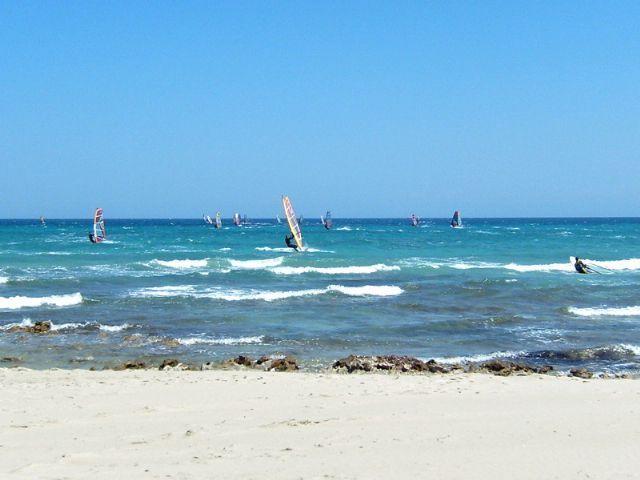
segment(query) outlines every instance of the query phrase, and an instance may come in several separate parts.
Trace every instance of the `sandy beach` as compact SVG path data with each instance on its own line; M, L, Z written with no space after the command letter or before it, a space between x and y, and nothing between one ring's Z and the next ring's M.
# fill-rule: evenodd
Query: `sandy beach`
M353 478L638 478L640 470L637 441L640 437L640 382L633 380L593 380L535 375L502 378L484 374L440 375L333 374L260 372L251 370L186 372L150 371L109 371L1 369L0 374L0 477L7 479L168 479L242 478L246 479Z

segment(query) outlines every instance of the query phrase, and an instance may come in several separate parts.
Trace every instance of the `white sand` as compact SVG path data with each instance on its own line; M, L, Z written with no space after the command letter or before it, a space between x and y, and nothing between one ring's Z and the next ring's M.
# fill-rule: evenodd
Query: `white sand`
M457 479L640 478L640 380L588 380L535 376L502 378L487 375L411 376L266 373L251 371L160 372L156 371L101 372L0 369L0 479L187 479L410 478Z

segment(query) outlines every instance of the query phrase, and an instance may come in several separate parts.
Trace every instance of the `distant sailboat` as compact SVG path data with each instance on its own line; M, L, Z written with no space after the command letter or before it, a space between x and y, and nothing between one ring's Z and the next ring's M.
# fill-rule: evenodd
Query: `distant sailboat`
M324 217L321 216L321 219L322 223L327 230L332 228L333 223L332 220L331 211L327 211Z
M217 212L215 222L215 227L216 229L220 229L222 226L221 213L219 212Z
M239 213L234 213L233 217L233 221L234 225L239 226L241 225L241 218Z
M94 214L93 228L93 232L89 234L89 238L92 243L100 243L106 239L106 234L105 223L103 217L103 212L102 208L97 208Z
M414 214L412 214L410 218L411 224L413 227L417 227L418 226L420 222L420 218L418 217Z
M456 210L454 213L450 223L451 227L456 228L461 228L462 226L462 222L460 213Z

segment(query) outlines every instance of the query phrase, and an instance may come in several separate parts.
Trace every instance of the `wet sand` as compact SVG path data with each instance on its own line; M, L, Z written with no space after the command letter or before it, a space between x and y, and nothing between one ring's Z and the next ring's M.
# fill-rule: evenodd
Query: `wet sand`
M404 478L473 479L550 478L638 478L640 474L640 380L586 380L535 375L507 378L481 374L441 375L354 375L244 371L109 371L0 369L0 477L4 479L291 479L332 478L347 479Z

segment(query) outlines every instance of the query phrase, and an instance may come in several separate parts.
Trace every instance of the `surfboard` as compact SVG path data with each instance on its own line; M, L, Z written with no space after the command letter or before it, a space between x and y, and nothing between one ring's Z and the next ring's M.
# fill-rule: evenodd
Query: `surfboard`
M282 196L282 201L285 214L291 232L294 237L296 244L300 250L304 247L302 235L298 220L290 200L289 197L285 195L286 196Z

